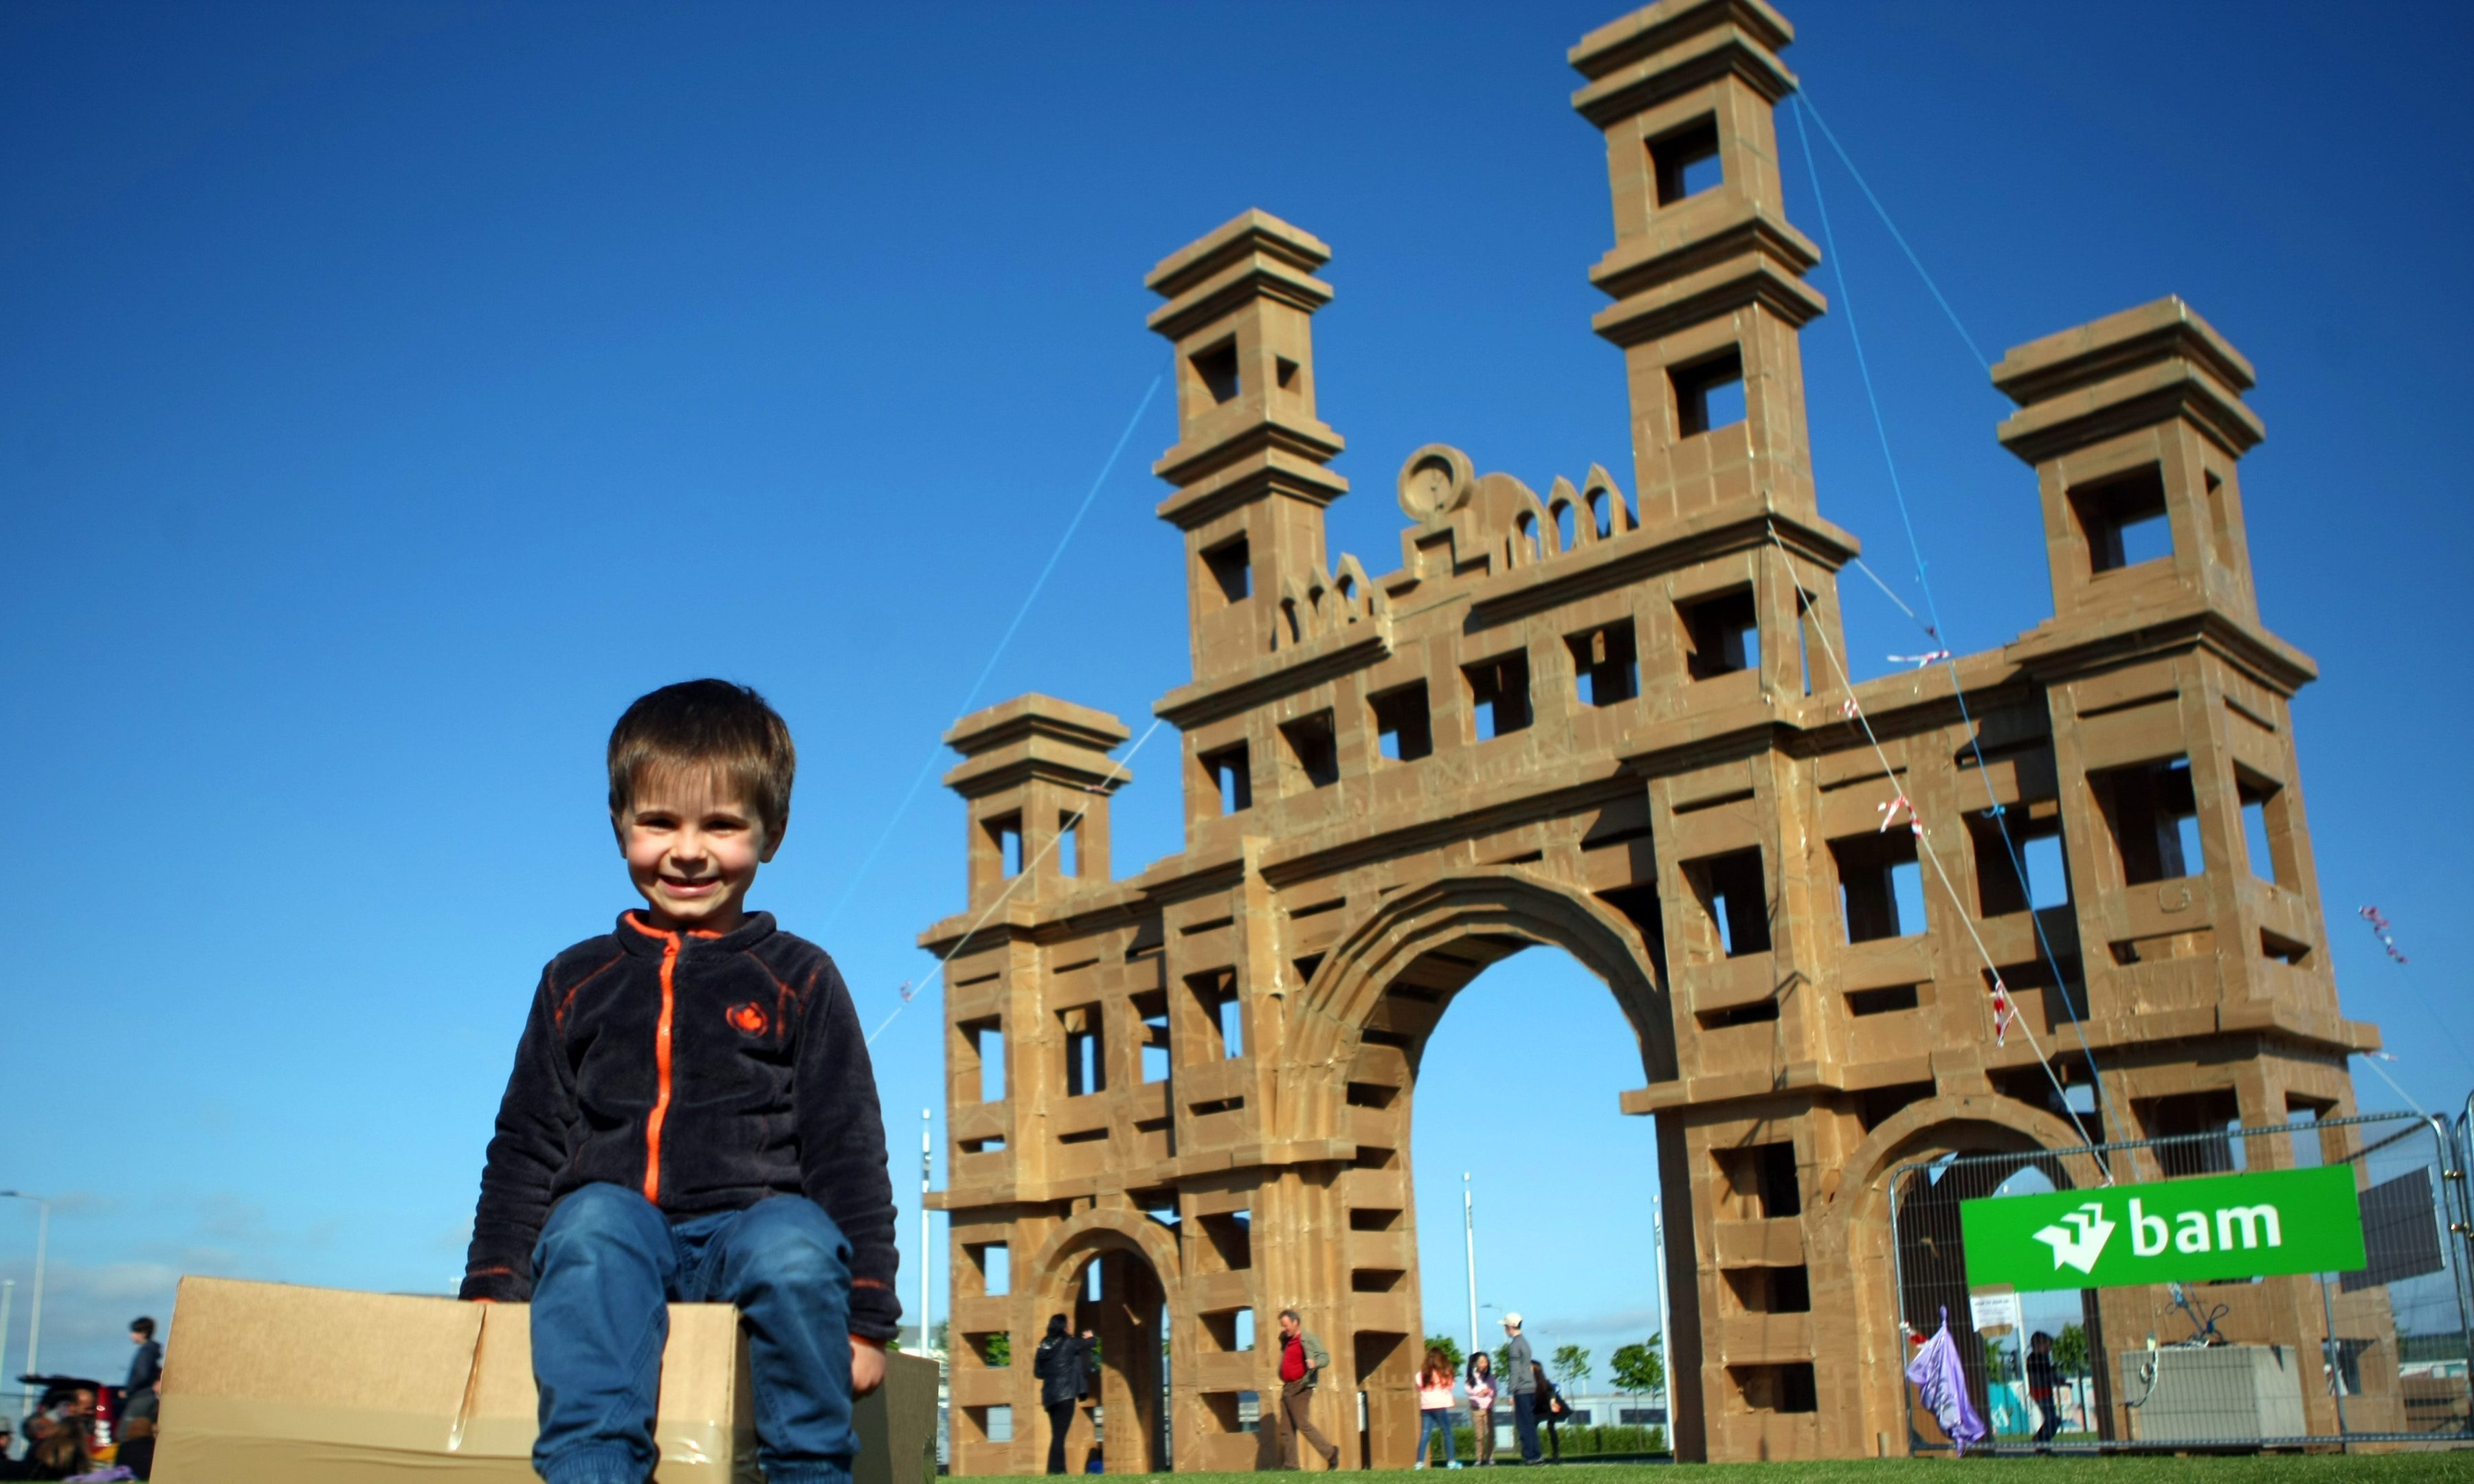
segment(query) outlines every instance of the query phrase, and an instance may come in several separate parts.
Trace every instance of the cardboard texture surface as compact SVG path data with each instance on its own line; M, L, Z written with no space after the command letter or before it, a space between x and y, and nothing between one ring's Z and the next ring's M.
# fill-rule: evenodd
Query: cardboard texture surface
M536 1430L528 1307L199 1278L183 1279L166 1362L165 1394L156 1477L167 1484L374 1484L409 1478L504 1481L531 1480L530 1452ZM673 1304L658 1408L661 1484L753 1484L758 1471L746 1342L734 1309L724 1304ZM936 1376L934 1362L894 1354L885 1390L861 1403L856 1421L863 1445L855 1477L866 1484L915 1484L922 1456L933 1474Z
M1246 1430L1240 1399L1276 1393L1270 1346L1240 1349L1241 1323L1295 1308L1335 1356L1316 1409L1353 1467L1406 1468L1418 1450L1421 1295L1411 1134L1422 1047L1457 994L1492 963L1537 945L1570 956L1607 984L1640 1045L1641 1085L1608 1089L1610 1110L1657 1116L1678 1456L1723 1461L1863 1456L1905 1430L1903 1318L1928 1328L1944 1299L1888 1250L1890 1172L1931 1154L2056 1148L2352 1112L2347 1058L2378 1039L2339 1013L2290 710L2314 665L2260 621L2239 463L2261 437L2248 361L2187 304L2167 298L2013 348L1990 373L2019 410L1995 434L2032 472L2005 493L2015 520L2042 522L2052 615L1995 649L1926 659L1869 679L1840 622L1839 583L1859 540L1828 519L1809 456L1799 332L1829 306L1806 279L1821 253L1787 219L1776 112L1799 84L1782 59L1795 29L1767 0L1661 0L1580 39L1572 106L1603 133L1615 240L1589 275L1609 300L1589 323L1623 358L1631 476L1582 461L1540 491L1442 443L1399 449L1400 565L1388 572L1326 545L1343 436L1320 418L1312 319L1336 294L1314 233L1253 209L1170 254L1146 278L1177 391L1177 441L1153 463L1186 575L1192 676L1152 707L1176 732L1183 848L1120 874L1108 833L1129 729L1107 712L1032 693L973 712L946 732L966 814L967 898L919 941L945 958L952 1463L957 1475L1036 1472L1049 1440L1026 1352L1054 1312L1097 1335L1109 1472L1248 1470L1269 1462L1274 1429ZM2227 1336L2307 1352L2328 1320L2295 1284L2225 1290ZM2393 1355L2387 1299L2366 1293L2336 1321ZM2100 1301L2116 1341L2153 1324L2127 1297ZM1099 1444L1087 1408L1067 1425L1070 1468ZM2092 1070L2104 1079L2101 1118L2072 1114ZM2309 1393L2311 1431L2336 1429L2333 1399Z

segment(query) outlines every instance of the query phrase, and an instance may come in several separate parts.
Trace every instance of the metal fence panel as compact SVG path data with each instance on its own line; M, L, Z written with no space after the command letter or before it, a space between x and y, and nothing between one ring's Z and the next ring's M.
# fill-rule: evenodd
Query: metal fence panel
M1902 1166L1892 1174L1891 1204L1898 1316L1913 1345L1922 1345L1948 1319L1973 1407L1990 1434L1968 1450L2008 1451L2427 1443L2474 1439L2474 1281L2466 1242L2474 1222L2458 1134L2442 1119L2396 1113L2219 1131L2064 1150L1955 1156ZM2354 1272L2024 1292L1969 1285L1958 1208L1968 1201L2319 1165L2350 1167L2364 1222L2365 1266ZM1949 1450L1951 1441L1908 1386L1910 1451Z

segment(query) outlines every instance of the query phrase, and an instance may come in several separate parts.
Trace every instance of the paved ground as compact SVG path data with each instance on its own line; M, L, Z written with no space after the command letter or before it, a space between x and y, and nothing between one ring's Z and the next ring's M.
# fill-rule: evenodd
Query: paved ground
M2293 1455L2178 1458L2168 1456L1977 1458L1966 1465L2018 1471L2018 1484L2474 1484L2474 1450L2401 1454ZM1947 1459L1691 1466L1680 1476L1673 1466L1567 1464L1564 1468L1578 1474L1569 1484L1941 1484L1953 1464ZM1249 1479L1257 1475L1229 1473L1163 1476L1184 1481ZM1407 1470L1378 1473L1351 1473L1351 1479L1402 1479Z

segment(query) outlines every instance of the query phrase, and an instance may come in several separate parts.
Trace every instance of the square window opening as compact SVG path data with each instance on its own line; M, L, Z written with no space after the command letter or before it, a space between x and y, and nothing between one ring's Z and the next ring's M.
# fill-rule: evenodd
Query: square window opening
M1276 382L1280 390L1293 392L1300 370L1299 363L1287 357L1276 357L1275 362Z
M978 1413L981 1419L983 1437L992 1444L1009 1443L1013 1440L1012 1410L1011 1405L998 1404L969 1409Z
M1384 758L1395 761L1413 761L1429 755L1432 751L1431 718L1425 682L1419 682L1371 697L1370 706L1378 736L1378 750Z
M2176 758L2089 774L2091 783L2122 861L2125 885L2139 885L2202 874L2206 865L2198 835L2194 786L2187 758Z
M1241 377L1236 341L1232 336L1196 352L1189 358L1197 383L1214 405L1225 404L1235 399L1241 393Z
M1697 436L1746 419L1746 401L1740 348L1731 348L1718 355L1670 369L1669 377L1674 395L1679 438Z
M1726 1208L1736 1219L1779 1219L1802 1214L1793 1142L1782 1140L1714 1150L1727 1185Z
M1528 658L1525 652L1514 653L1464 668L1472 709L1472 718L1477 740L1484 741L1527 729L1533 722Z
M1629 619L1569 636L1565 639L1574 663L1578 697L1590 707L1603 707L1634 699L1638 693L1637 639L1633 622Z
M1209 1254L1224 1271L1246 1271L1250 1269L1250 1214L1249 1210L1202 1215L1197 1222L1209 1244Z
M1714 115L1705 116L1648 144L1653 169L1658 206L1669 206L1720 184L1724 177Z
M2024 807L2014 805L2003 811L1982 810L1967 816L1977 874L1981 912L1987 917L2068 905L2068 874L2063 863L2058 816L2031 819Z
M2150 466L2071 491L2071 500L2088 546L2092 576L2171 556L2172 541L2161 467Z
M1328 709L1280 725L1279 730L1297 774L1308 789L1319 789L1334 785L1339 779L1339 764L1334 713Z
M1923 886L1916 837L1907 827L1900 827L1829 842L1839 878L1845 941L1852 944L1908 936L1926 930Z
M1759 849L1752 848L1689 863L1685 871L1707 915L1724 956L1731 957L1769 951L1772 946L1764 874Z
M1250 594L1250 560L1249 539L1243 535L1209 548L1201 555L1210 582L1205 592L1216 592L1224 606L1245 600Z
M1249 750L1248 744L1241 742L1199 756L1198 760L1209 779L1224 815L1249 809L1251 802Z
M1677 606L1686 642L1687 675L1694 680L1705 680L1758 667L1760 662L1758 614L1751 587L1743 587Z

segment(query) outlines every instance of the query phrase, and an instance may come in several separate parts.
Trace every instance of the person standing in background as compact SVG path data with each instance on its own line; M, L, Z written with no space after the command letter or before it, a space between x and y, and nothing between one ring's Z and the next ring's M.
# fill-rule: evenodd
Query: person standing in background
M1443 1436L1445 1467L1456 1467L1455 1443L1452 1422L1454 1379L1447 1361L1440 1348L1429 1347L1416 1380L1422 1423L1413 1469L1427 1468L1429 1438L1438 1432Z
M132 1322L128 1335L135 1347L125 1382L126 1394L119 1414L122 1419L154 1418L158 1404L157 1390L161 1373L161 1348L156 1339L157 1328L155 1320L148 1316L141 1316Z
M1522 1331L1522 1314L1515 1311L1505 1313L1501 1322L1507 1336L1505 1382L1512 1392L1516 1438L1522 1464L1535 1465L1541 1461L1537 1435L1539 1399L1535 1376L1536 1365L1530 1345Z
M2028 1394L2040 1412L2040 1420L2032 1440L2041 1448L2050 1442L2058 1430L2061 1419L2056 1403L2059 1376L2051 1355L2052 1342L2050 1334L2040 1330L2033 1333L2025 1367Z
M1494 1426L1492 1414L1496 1389L1492 1357L1481 1350L1468 1360L1466 1386L1474 1437L1474 1467L1490 1467L1494 1461Z
M1034 1355L1033 1375L1041 1383L1041 1401L1051 1423L1052 1438L1046 1472L1052 1475L1067 1473L1065 1450L1079 1402L1087 1387L1089 1354L1093 1338L1087 1330L1079 1338L1071 1334L1065 1314L1054 1314Z

